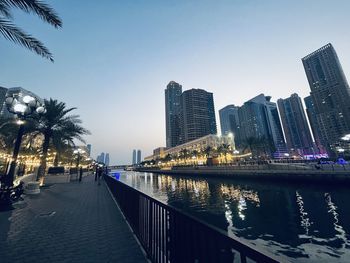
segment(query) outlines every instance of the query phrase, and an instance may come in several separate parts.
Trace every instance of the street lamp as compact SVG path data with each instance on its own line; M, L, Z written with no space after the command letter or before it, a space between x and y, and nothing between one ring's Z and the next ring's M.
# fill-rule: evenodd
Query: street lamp
M24 90L20 88L15 88L13 89L9 89L6 95L5 102L8 111L16 116L18 120L17 121L19 128L15 144L9 171L5 177L4 182L5 187L12 187L13 183L16 165L22 139L24 132L24 127L25 119L36 114L38 115L42 114L46 112L43 101L38 97L34 94L28 91Z

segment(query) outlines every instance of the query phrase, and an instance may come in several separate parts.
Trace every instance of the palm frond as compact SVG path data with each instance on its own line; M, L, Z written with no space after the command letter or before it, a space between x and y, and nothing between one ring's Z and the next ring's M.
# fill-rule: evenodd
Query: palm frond
M38 15L42 20L48 23L57 28L62 26L62 21L53 9L49 6L41 1L35 0L1 0L5 5L15 7L20 9L27 13L34 13Z
M5 3L2 1L0 1L0 15L1 15L8 19L12 19L12 14L10 13L9 6Z
M7 39L23 46L43 57L48 59L52 61L53 63L53 57L49 50L38 40L24 32L9 21L0 18L0 33Z

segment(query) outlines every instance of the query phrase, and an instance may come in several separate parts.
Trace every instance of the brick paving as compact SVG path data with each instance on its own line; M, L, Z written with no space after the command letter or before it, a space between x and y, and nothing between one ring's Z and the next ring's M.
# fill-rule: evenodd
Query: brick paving
M37 263L44 262L126 262L147 262L125 221L110 195L104 182L99 187L92 176L86 176L81 183L77 182L65 184L57 184L42 189L39 196L26 196L24 201L16 204L16 209L0 213L0 263L21 262L33 262Z

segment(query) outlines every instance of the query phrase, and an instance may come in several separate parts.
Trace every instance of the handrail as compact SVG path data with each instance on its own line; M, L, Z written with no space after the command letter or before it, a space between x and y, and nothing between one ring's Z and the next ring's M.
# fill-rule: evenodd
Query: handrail
M165 204L141 192L136 189L121 182L110 176L106 175L104 177L107 184L123 213L147 254L151 261L157 263L210 262L220 263L233 262L239 262L246 263L248 259L258 262L269 262L273 263L282 262L286 262L286 260L262 251L237 237L229 237L226 232L196 218L174 207Z

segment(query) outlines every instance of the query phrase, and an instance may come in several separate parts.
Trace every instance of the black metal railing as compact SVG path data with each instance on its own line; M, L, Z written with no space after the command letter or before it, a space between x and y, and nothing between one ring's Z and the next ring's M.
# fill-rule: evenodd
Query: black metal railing
M178 263L194 262L192 263L211 262L219 263L228 262L287 262L276 257L260 251L240 239L229 237L225 232L182 212L177 209L162 203L147 195L119 181L112 177L106 175L105 180L110 190L114 196L119 206L149 258L152 262L161 263L165 262Z

